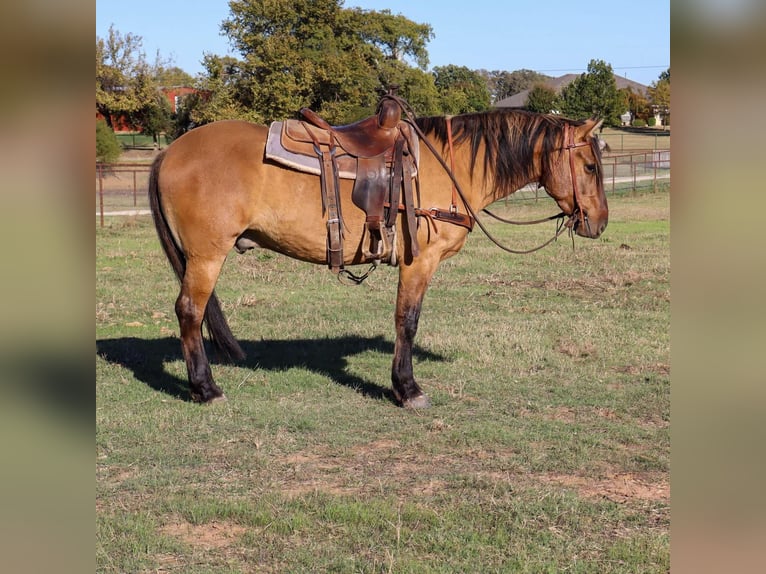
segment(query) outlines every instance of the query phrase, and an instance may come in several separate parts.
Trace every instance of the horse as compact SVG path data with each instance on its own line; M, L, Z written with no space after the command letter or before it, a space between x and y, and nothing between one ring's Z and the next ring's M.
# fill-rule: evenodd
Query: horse
M175 140L156 157L152 165L148 190L152 216L162 247L181 285L175 307L191 396L196 402L209 403L227 399L213 379L201 327L205 323L211 343L228 359L239 360L245 355L229 328L214 289L224 262L233 248L240 252L256 246L313 264L328 264L327 231L317 177L270 161L264 154L268 127L238 120L222 120L195 128ZM454 213L459 220L473 219L479 211L530 183L538 183L570 219L565 223L571 234L597 239L607 226L608 212L597 131L602 123L595 118L577 120L513 109L495 109L453 116L413 117L408 121L422 137L418 165L419 203L435 213ZM391 377L394 398L399 406L418 410L430 406L430 399L414 379L412 360L413 345L427 287L440 262L460 252L472 227L429 216L427 210L419 210L418 224L412 229L401 212L397 220L398 284L395 311L395 340ZM370 253L361 246L365 222L364 213L351 202L352 180L339 181L345 242L344 265L370 264ZM413 253L412 233L417 235L418 253ZM461 200L455 200L456 187Z

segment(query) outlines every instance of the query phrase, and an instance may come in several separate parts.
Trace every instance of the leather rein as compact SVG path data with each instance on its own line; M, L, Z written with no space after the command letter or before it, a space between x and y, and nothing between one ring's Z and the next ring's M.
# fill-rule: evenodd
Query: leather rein
M516 221L503 218L494 214L486 209L481 210L495 219L504 223L515 225L529 225L558 220L556 231L553 237L537 247L526 250L515 250L504 245L492 235L478 217L466 198L454 174L454 162L451 117L446 117L447 140L449 152L450 167L444 160L416 123L414 113L407 102L397 96L387 95L386 97L393 99L397 102L408 117L412 126L420 138L438 160L452 181L452 196L449 214L462 215L457 212L457 196L461 200L472 221L476 223L488 238L497 246L507 252L515 254L528 254L540 250L554 241L567 229L572 233L576 219L579 219L580 225L588 225L587 216L581 208L580 192L577 182L574 158L572 152L573 148L589 146L589 141L574 143L574 130L569 124L565 124L564 145L559 149L569 152L569 163L574 195L574 207L572 213L568 215L562 211L555 215L535 220L523 221Z

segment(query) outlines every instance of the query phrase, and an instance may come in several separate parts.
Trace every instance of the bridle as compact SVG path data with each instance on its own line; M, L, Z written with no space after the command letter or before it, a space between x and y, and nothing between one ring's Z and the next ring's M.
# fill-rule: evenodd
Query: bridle
M573 200L574 204L571 219L573 223L576 216L579 218L580 225L589 229L589 224L587 215L582 208L582 204L580 192L577 181L574 158L572 151L576 147L590 146L591 144L587 141L575 143L574 138L574 130L570 124L565 124L564 137L564 150L569 152L569 163L573 189Z

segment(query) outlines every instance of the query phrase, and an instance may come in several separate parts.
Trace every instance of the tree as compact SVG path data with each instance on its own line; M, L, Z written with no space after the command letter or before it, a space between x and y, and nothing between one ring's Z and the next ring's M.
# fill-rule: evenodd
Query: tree
M521 69L512 72L495 70L491 72L484 70L479 71L485 78L491 97L493 103L516 94L525 90L530 89L537 83L543 83L551 77L526 69Z
M483 76L478 72L463 66L449 65L433 68L434 82L440 96L444 113L455 114L482 111L487 109L490 104L490 94Z
M647 99L642 93L635 91L630 87L620 90L626 109L630 112L633 119L638 119L647 120L651 113L649 101Z
M560 96L562 114L567 116L580 119L595 116L602 118L606 125L617 126L620 122L619 116L624 110L624 102L618 92L611 65L601 60L590 60L587 73L581 75L562 89Z
M432 27L427 24L417 24L400 15L393 15L390 10L385 9L378 12L356 8L352 8L349 13L360 36L363 41L381 50L388 58L404 62L408 56L413 59L419 69L426 70L429 60L425 44L434 37Z
M555 90L542 83L536 83L531 89L528 96L526 107L529 111L540 113L552 113L559 110L559 99Z
M127 116L131 124L135 126L140 126L142 133L148 135L152 136L155 145L159 146L159 137L161 133L167 133L172 131L174 125L171 108L169 102L161 92L156 91L154 100L147 103L138 110L131 113Z
M412 22L401 16L393 16L388 9L380 12L355 9L344 9L342 0L273 0L266 2L251 0L232 0L230 4L230 17L222 23L222 29L241 56L227 93L235 107L253 110L266 121L294 116L299 107L307 106L324 115L328 121L339 123L356 119L361 111L373 109L386 84L394 76L407 76L412 80L416 77L401 67L409 57L422 67L427 65L426 43L433 35L430 26ZM407 90L422 86L422 81L410 81L402 86L400 95L415 100Z
M113 129L113 117L134 113L155 100L158 86L154 80L152 72L141 49L143 38L129 33L124 35L110 26L107 38L96 38L96 109L103 116L109 127Z
M249 79L243 71L243 62L231 56L222 57L205 53L202 64L205 70L197 83L200 91L184 97L180 108L176 112L174 136L177 137L196 126L224 119L238 119L260 123L265 121L262 115L255 109L256 104L252 99L252 92L249 88Z
M654 112L661 114L663 116L665 124L669 124L670 108L670 68L667 71L662 73L657 81L653 82L648 89L651 106Z
M168 66L163 64L155 65L154 77L158 85L162 87L183 86L193 86L195 82L194 78L189 74L180 68L172 65Z
M96 122L96 162L112 163L118 159L122 152L122 148L113 130L107 124L103 119Z

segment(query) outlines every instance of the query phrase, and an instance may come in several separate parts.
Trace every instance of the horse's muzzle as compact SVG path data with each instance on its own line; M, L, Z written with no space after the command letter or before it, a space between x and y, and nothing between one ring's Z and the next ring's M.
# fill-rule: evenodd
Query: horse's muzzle
M607 218L601 219L588 218L587 213L581 220L579 216L574 216L573 231L579 236L592 239L596 239L603 233L607 226L608 222Z

